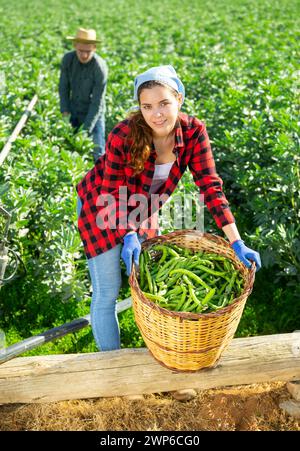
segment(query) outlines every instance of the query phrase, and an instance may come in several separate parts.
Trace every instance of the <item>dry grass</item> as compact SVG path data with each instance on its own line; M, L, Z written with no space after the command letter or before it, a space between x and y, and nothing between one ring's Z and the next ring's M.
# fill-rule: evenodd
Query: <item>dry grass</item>
M199 392L197 397L190 401L182 403L174 400L168 392L157 395L146 395L144 400L130 401L121 397L70 401L45 404L0 405L0 430L60 430L73 430L155 431L242 430L281 430L300 430L300 421L287 416L278 406L280 401L291 398L284 383L271 383L210 390Z

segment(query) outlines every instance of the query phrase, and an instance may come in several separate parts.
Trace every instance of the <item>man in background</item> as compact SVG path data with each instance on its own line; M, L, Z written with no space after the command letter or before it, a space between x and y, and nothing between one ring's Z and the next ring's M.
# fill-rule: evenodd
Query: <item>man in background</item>
M92 138L94 143L94 147L93 156L95 161L105 153L105 97L108 71L106 63L100 56L95 53L96 49L96 44L100 42L96 37L96 30L79 28L75 37L67 37L68 40L73 40L74 50L66 53L62 59L59 84L60 110L64 117L68 120L77 132L81 128L85 129Z

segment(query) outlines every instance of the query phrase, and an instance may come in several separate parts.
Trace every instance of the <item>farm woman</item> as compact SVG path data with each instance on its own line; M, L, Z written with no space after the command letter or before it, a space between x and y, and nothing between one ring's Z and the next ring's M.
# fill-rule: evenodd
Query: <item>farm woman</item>
M120 188L126 187L128 196L135 194L144 195L148 200L152 193L171 195L185 170L189 168L196 184L204 195L204 200L218 227L223 230L237 255L248 268L252 259L260 269L260 258L258 253L248 248L241 239L232 214L222 189L222 180L218 177L205 125L199 120L180 112L185 93L184 87L172 66L161 66L152 68L136 77L134 85L134 99L138 101L139 109L124 120L116 125L109 135L106 147L106 154L97 161L95 165L78 185L77 190L79 196L78 209L79 214L78 225L87 258L93 291L91 307L91 325L98 348L103 351L120 348L120 337L116 309L116 302L121 284L120 256L125 261L128 276L131 272L132 258L137 264L141 248L141 243L144 238L158 234L158 230L149 229L141 230L137 224L130 222L124 227L124 223L133 207L127 204L120 193ZM111 195L115 201L109 213L112 226L100 227L99 218L107 205L101 200L104 195Z

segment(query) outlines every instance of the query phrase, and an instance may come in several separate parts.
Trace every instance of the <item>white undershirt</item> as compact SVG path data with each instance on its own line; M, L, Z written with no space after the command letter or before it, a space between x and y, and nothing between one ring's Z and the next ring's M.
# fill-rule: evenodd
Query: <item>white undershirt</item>
M149 192L151 195L151 193L155 193L163 184L167 179L169 175L169 173L174 162L170 162L168 163L160 164L156 164L155 167L154 174Z
M155 167L154 173L151 185L149 192L149 194L155 193L164 183L168 178L171 168L172 167L174 162L170 162L168 163L160 164L156 164ZM148 223L146 219L140 226L142 229L144 223ZM135 232L131 231L133 232L128 232L127 235L135 233Z

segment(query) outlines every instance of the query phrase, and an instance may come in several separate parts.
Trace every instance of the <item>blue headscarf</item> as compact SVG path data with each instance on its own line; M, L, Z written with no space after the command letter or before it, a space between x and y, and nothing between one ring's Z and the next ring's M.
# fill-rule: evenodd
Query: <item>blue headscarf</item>
M164 83L176 90L177 92L182 94L182 104L185 96L185 89L180 79L179 79L175 70L172 65L162 65L164 66L153 67L139 75L135 78L134 85L134 100L137 101L138 99L137 95L138 89L143 83L150 81L159 81Z

